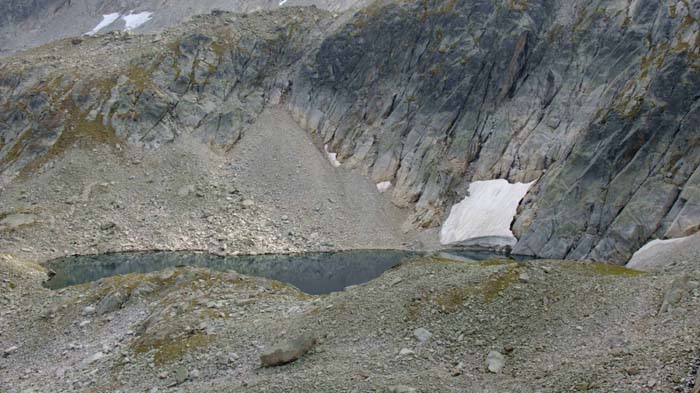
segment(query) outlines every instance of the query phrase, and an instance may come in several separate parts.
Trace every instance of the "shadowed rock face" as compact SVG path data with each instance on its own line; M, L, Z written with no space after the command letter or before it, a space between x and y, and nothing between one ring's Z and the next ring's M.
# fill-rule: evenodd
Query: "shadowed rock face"
M448 1L374 3L345 22L317 9L291 9L240 16L220 14L197 18L158 37L111 35L86 39L81 43L62 42L10 59L0 73L0 177L5 181L40 169L66 147L96 143L135 143L155 147L188 133L212 144L230 148L266 105L284 103L298 122L316 136L320 146L327 145L344 167L363 171L376 182L392 181L391 198L396 205L415 209L406 227L438 227L452 204L464 198L470 181L503 178L515 183L536 181L523 201L511 229L519 239L513 252L552 258L588 258L624 262L650 238L685 236L697 230L700 216L700 145L698 97L700 61L698 34L699 5L617 1Z
M337 153L340 161L364 170L377 181L394 181L393 200L398 206L415 206L414 223L420 226L438 226L451 204L463 197L469 181L498 178L522 182L538 180L522 204L512 229L520 239L513 252L556 258L590 258L623 262L650 237L677 236L696 230L700 205L700 135L697 130L699 73L697 5L665 5L648 2L599 1L595 2L523 1L450 1L422 3L412 2L368 8L324 41L302 72L290 102L293 113Z

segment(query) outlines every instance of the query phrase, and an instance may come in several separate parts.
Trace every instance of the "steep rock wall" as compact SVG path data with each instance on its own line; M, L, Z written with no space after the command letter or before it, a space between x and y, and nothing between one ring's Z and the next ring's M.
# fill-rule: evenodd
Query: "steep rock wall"
M392 199L397 205L416 207L410 226L439 226L451 205L463 197L470 181L501 178L514 182L536 182L522 204L513 228L519 239L514 252L553 258L588 258L624 262L651 237L678 236L694 232L698 228L700 133L697 128L699 74L698 5L682 1L672 5L641 1L448 1L381 3L368 7L326 39L304 66L295 82L289 106L296 118L334 152L345 165L363 170L376 181L393 181Z

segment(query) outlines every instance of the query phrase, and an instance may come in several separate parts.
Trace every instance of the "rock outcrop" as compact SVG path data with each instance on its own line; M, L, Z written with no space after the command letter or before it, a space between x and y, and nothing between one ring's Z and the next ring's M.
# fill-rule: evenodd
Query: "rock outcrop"
M376 2L357 13L337 17L315 8L288 8L239 16L218 11L153 37L114 33L100 37L60 41L7 60L0 71L0 179L5 181L40 170L65 148L105 143L117 149L125 142L156 148L186 134L228 150L268 104L283 104L316 139L320 150L326 147L343 167L363 172L378 184L392 184L387 192L396 205L414 210L405 228L433 228L442 225L451 206L464 198L472 181L498 179L524 183L535 182L520 205L511 229L518 239L513 252L549 258L588 259L624 262L649 239L687 236L697 231L700 220L700 134L697 129L700 76L700 5L683 1L672 4L635 1L443 0L426 2Z
M428 227L440 225L451 205L463 197L470 181L503 178L513 182L536 182L523 202L512 228L519 240L513 252L543 257L626 261L647 239L682 236L697 230L700 201L700 135L697 130L699 72L698 5L682 1L673 4L615 1L466 1L402 2L366 8L325 40L303 69L293 89L289 106L296 118L338 154L339 161L364 171L376 181L393 181L392 199L397 205L415 207L413 225Z

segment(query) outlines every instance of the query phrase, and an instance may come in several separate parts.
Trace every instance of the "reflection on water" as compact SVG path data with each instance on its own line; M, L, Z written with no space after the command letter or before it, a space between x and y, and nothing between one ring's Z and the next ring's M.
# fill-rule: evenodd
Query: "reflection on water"
M185 266L205 267L214 270L222 271L233 270L243 274L264 277L288 283L309 294L323 294L342 290L346 287L367 282L379 276L385 271L410 258L423 255L423 253L400 250L353 250L349 251L293 254L273 254L250 256L222 256L200 252L180 251L158 251L111 253L98 255L75 256L60 258L47 263L47 267L56 272L55 276L45 283L46 287L53 289L94 281L114 275L134 273L145 273L163 270L170 267ZM491 252L452 252L464 260L476 261L497 256Z

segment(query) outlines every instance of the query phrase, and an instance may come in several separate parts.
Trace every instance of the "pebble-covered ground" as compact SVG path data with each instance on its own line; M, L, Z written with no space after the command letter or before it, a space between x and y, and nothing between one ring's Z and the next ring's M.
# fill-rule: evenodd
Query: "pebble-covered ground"
M0 261L0 392L155 392L159 391L322 392L691 392L700 353L697 339L700 334L700 274L641 273L607 265L558 261L533 261L522 264L496 260L472 263L436 258L416 259L391 270L375 281L325 296L309 296L275 281L185 267L146 275L118 276L53 292L40 287L45 276L41 268L6 255ZM261 369L260 356L277 343L304 335L317 339L317 345L294 363Z

